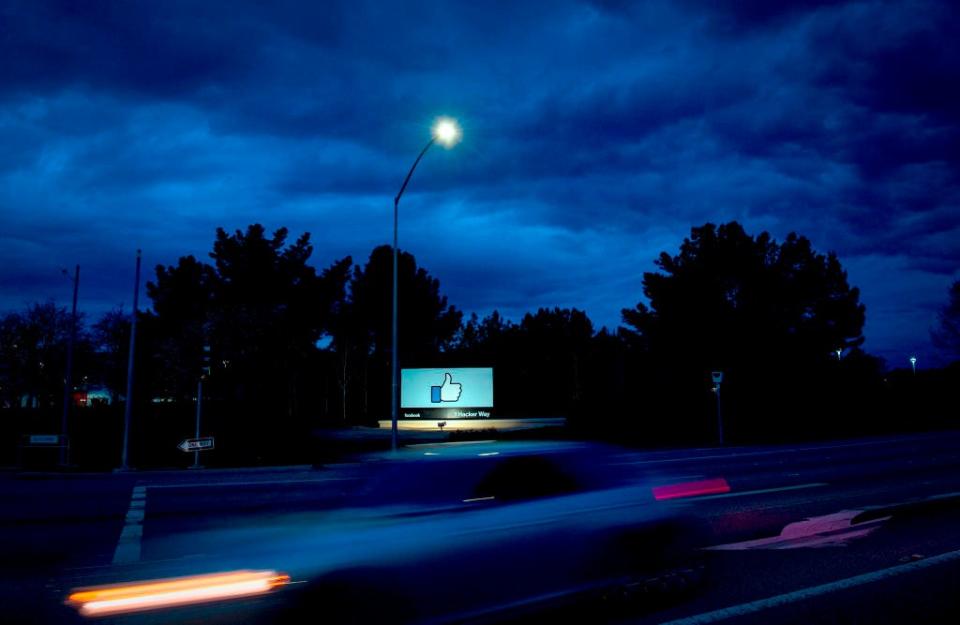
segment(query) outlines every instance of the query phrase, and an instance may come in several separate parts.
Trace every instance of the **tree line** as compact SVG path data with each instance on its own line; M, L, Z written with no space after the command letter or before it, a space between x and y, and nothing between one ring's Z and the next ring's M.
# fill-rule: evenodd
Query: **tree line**
M544 307L513 322L495 313L467 317L443 295L439 282L406 251L398 255L400 367L486 366L495 368L496 414L506 416L565 416L573 433L653 444L709 443L715 435L715 391L709 373L724 371L723 400L728 436L742 442L876 431L898 405L890 386L916 384L887 372L881 361L862 350L865 309L835 254L818 253L807 238L792 233L779 243L766 232L751 236L736 222L695 227L674 254L660 253L656 271L644 273L641 285L644 300L622 311L623 326L597 329L583 310ZM203 374L207 431L216 432L239 459L266 461L302 452L315 428L373 424L389 415L392 273L392 249L378 246L362 264L347 256L319 270L308 262L314 252L308 233L291 241L285 227L270 233L257 224L232 233L218 228L208 262L187 255L171 266L158 266L145 288L153 306L138 315L134 436L142 462L169 463L169 458L153 448L189 433L199 379ZM0 406L7 414L5 433L52 429L63 391L65 344L73 322L66 310L44 302L0 317ZM75 350L75 390L104 388L106 400L89 415L72 419L72 428L116 442L125 387L130 318L116 309L90 324L81 323ZM955 356L960 355L960 286L954 284L934 338ZM923 419L941 418L944 406L930 397ZM637 294L624 293L624 301L638 300Z

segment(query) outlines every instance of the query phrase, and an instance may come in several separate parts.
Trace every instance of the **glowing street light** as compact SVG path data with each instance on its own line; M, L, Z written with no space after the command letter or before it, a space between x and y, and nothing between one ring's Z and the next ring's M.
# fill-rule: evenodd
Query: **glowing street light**
M910 364L911 364L913 375L917 374L916 373L916 369L917 357L912 355L909 359Z
M392 325L391 374L391 422L392 426L391 441L392 450L396 451L398 444L398 350L397 344L398 326L398 212L399 202L417 165L429 149L435 143L439 143L445 147L450 148L460 141L462 134L459 126L453 119L446 117L440 117L435 122L431 133L431 137L418 156L411 167L394 201L393 256Z
M432 134L435 140L445 147L450 148L457 144L460 140L462 135L461 131L455 120L445 117L440 117L435 123L432 130Z

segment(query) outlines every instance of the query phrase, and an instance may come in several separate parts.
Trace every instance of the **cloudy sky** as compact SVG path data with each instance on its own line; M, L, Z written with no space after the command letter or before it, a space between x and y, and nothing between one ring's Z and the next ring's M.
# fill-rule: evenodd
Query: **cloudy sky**
M540 306L575 306L586 310L597 325L617 326L620 309L640 302L642 274L661 250L675 252L691 226L739 219L749 232L802 233L821 251L836 250L867 307L866 348L901 366L912 352L924 362L936 361L927 333L960 267L960 13L949 1L883 2L666 1L524 2L212 2L68 2L0 0L0 311L51 298L66 306L71 289L60 268L81 264L81 308L92 315L130 302L135 248L143 248L146 267L209 252L217 225L232 230L256 223L312 233L318 267L349 254L360 261L391 236L392 199L438 114L454 115L463 125L464 141L453 150L433 149L420 166L401 204L400 242L436 277L455 306L482 314L497 308L513 319Z

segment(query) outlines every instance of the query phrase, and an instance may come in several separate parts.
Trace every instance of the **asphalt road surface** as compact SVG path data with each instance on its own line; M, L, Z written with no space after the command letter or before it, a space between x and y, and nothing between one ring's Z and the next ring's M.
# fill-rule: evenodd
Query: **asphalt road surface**
M784 446L639 452L624 450L607 459L626 482L647 485L692 485L726 483L720 491L659 501L651 495L644 505L698 519L704 528L708 548L689 577L672 573L637 580L604 596L604 604L562 605L565 617L579 609L590 622L631 623L885 623L960 622L960 432ZM214 470L75 475L0 473L3 507L0 517L0 606L3 623L63 622L68 613L61 603L71 588L121 579L143 565L181 570L207 558L213 546L190 536L211 536L222 530L276 526L307 532L314 514L389 499L370 485L403 463L422 462L422 455L438 453L425 448L410 451L399 460L374 456L367 461L315 469L307 467L249 470ZM391 494L397 499L432 503L449 485L428 470ZM557 622L549 606L536 612L521 612L492 622Z

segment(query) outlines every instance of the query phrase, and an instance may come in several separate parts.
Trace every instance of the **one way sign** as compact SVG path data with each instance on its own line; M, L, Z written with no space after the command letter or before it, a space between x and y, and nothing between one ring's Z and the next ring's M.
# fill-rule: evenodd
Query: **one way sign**
M214 449L214 437L204 437L200 438L186 439L179 444L178 448L182 451L186 452L210 450Z

